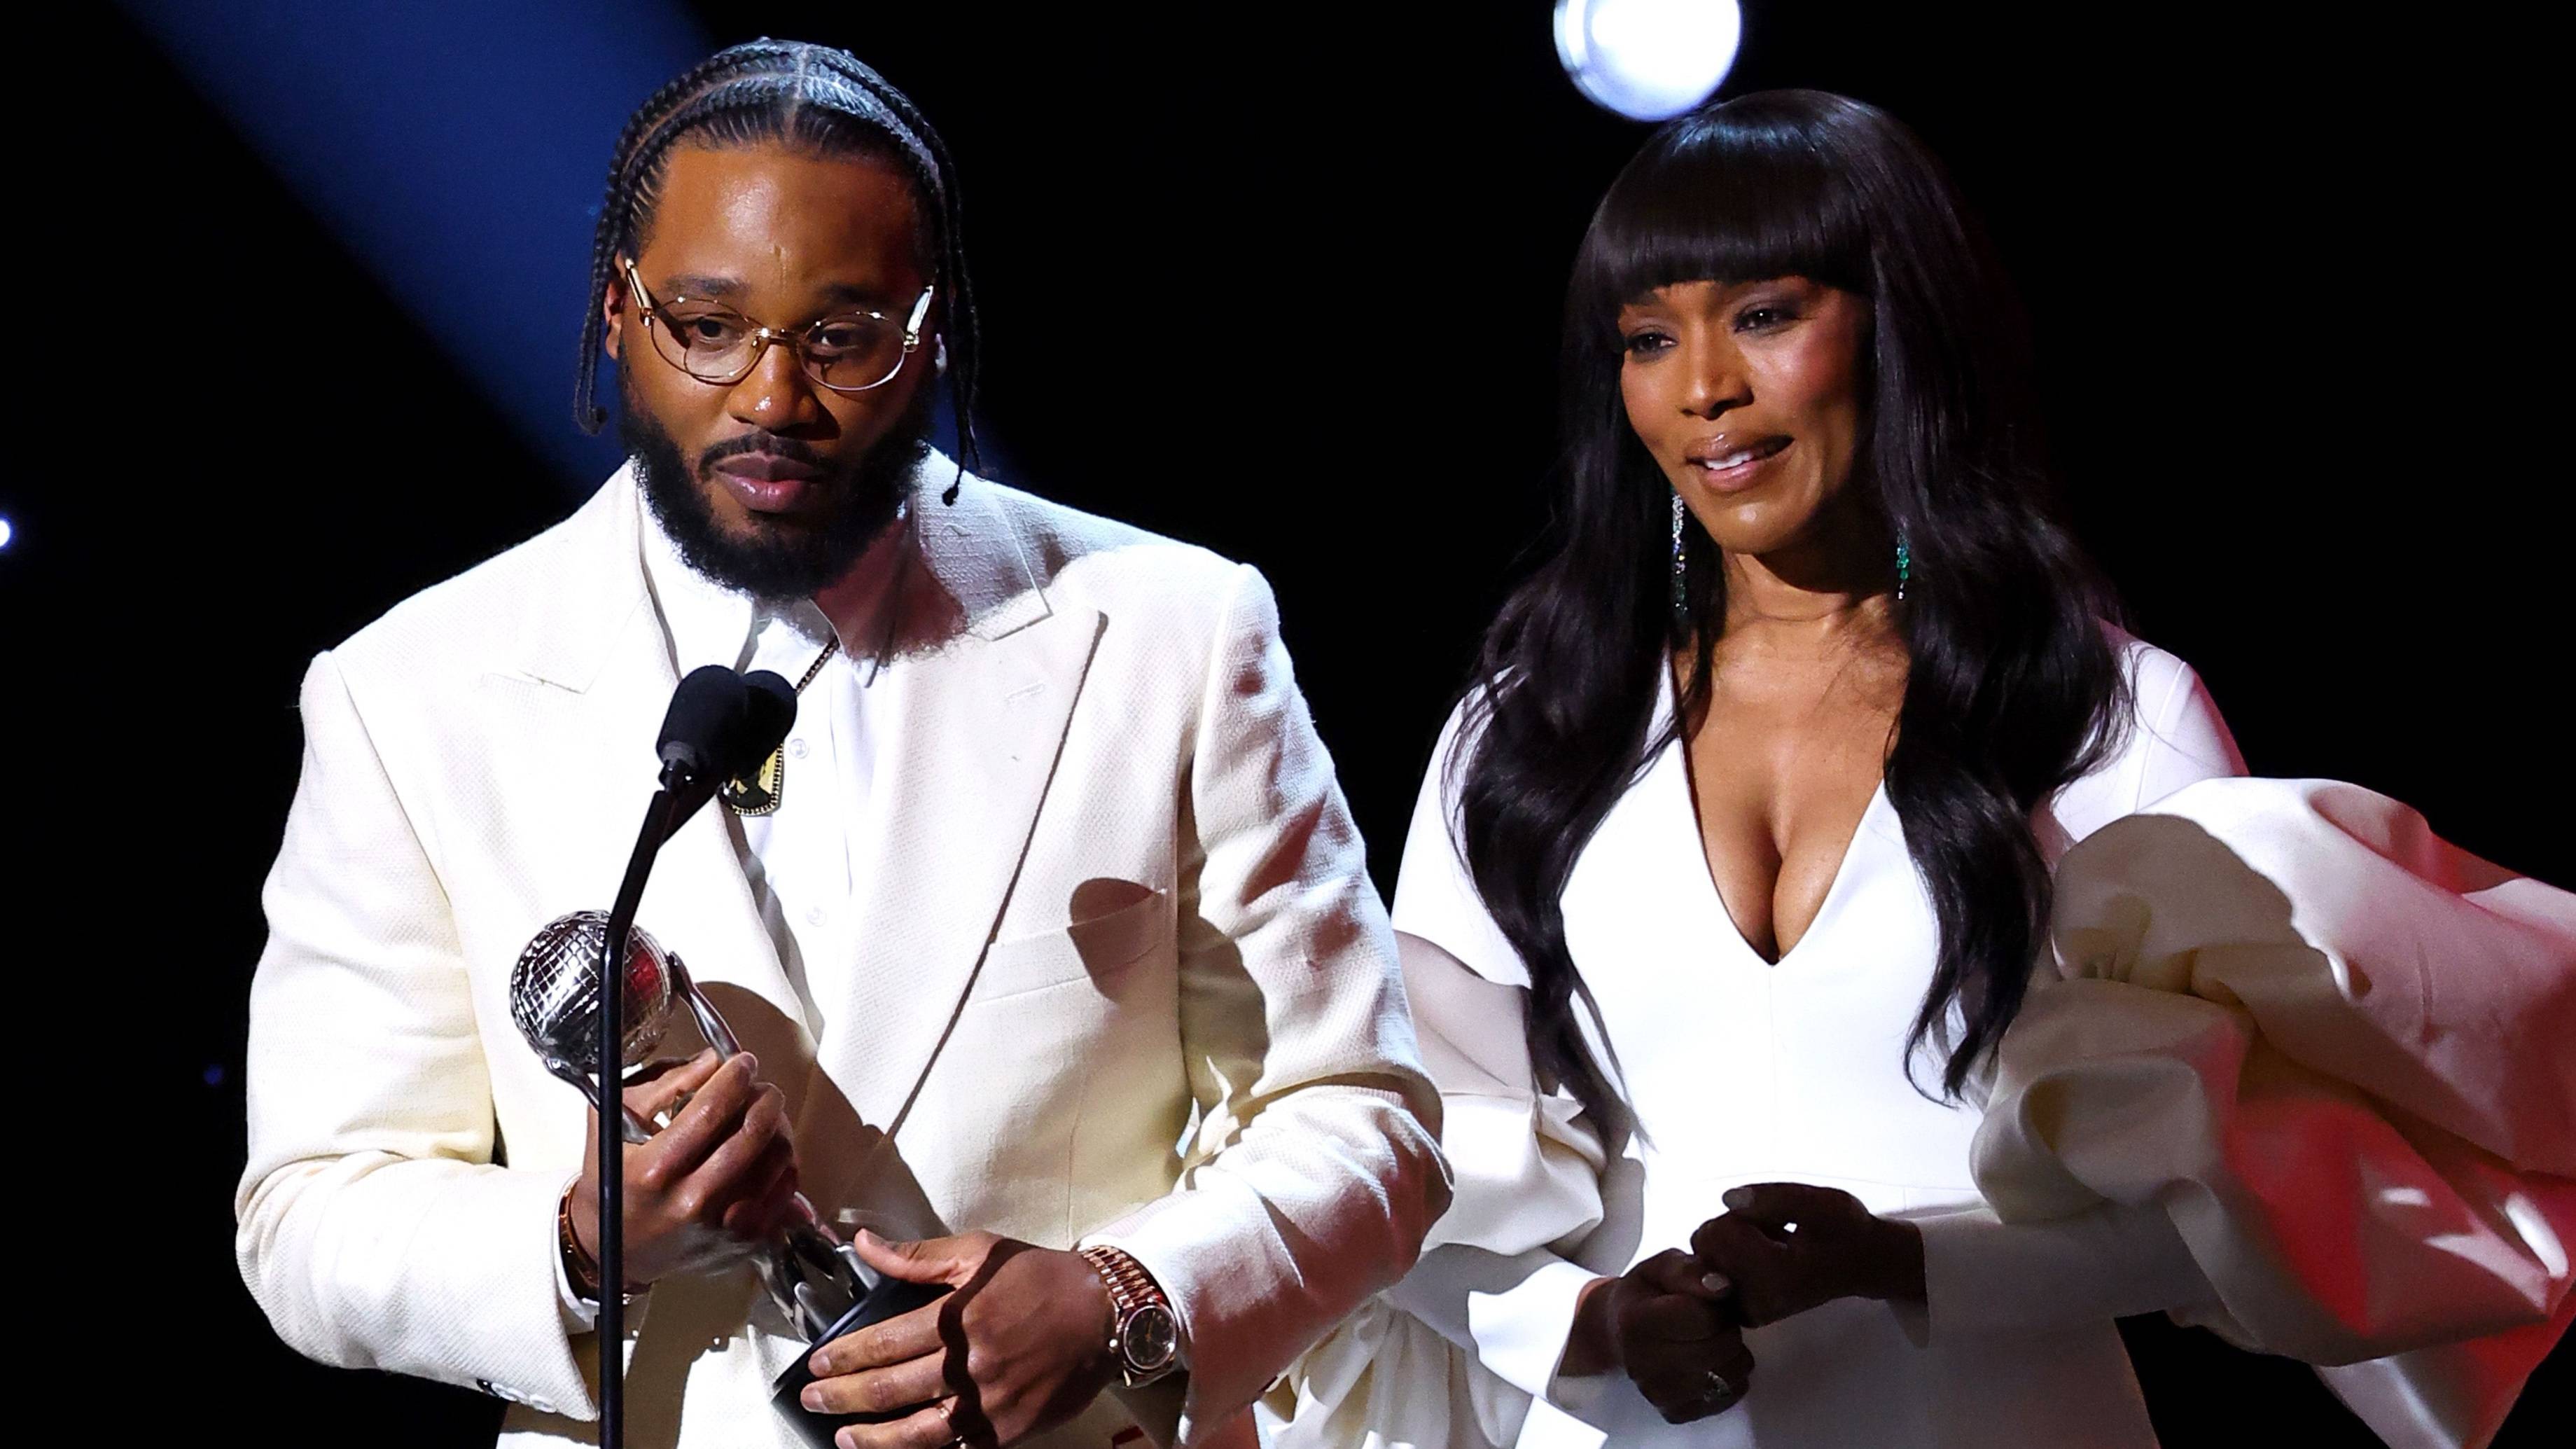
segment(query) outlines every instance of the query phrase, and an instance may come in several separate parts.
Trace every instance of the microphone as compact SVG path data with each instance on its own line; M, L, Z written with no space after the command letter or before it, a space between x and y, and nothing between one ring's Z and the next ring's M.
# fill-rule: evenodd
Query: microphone
M745 682L734 670L721 665L706 665L691 672L679 684L666 711L656 745L667 787L676 776L692 779L719 778L734 771L737 741L744 736L751 706Z
M657 753L664 766L661 783L670 800L665 827L666 840L712 797L725 780L751 775L777 749L794 722L798 703L795 689L773 671L756 671L746 677L718 664L693 670L676 689L657 740Z

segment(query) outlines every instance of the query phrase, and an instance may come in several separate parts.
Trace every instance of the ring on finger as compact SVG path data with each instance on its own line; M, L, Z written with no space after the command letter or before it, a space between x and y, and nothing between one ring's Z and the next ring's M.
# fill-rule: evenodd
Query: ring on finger
M656 1126L667 1130L695 1097L695 1091L683 1091L675 1098L655 1111L653 1118Z
M950 1436L947 1442L947 1449L963 1449L967 1442L963 1434L956 1431L953 1419L959 1400L955 1395L937 1400L934 1406Z
M1710 1368L1704 1372L1704 1401L1720 1405L1730 1404L1741 1396L1742 1390L1718 1369Z

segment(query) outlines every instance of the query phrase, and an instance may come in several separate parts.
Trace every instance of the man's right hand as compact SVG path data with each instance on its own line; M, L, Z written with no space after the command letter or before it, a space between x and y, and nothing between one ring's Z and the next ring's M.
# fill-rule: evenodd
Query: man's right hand
M647 1143L625 1145L623 1165L623 1275L631 1291L673 1274L706 1271L739 1259L778 1234L790 1220L798 1176L782 1092L756 1078L758 1063L747 1051L721 1061L711 1049L672 1070L625 1089L626 1104L649 1123L676 1108L676 1116ZM597 1261L598 1189L597 1121L594 1109L581 1176L573 1187L569 1205L571 1226L583 1252Z

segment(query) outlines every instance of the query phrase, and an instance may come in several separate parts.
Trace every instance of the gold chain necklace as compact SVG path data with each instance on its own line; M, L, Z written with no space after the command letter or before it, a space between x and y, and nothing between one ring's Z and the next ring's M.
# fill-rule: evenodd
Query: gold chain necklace
M719 789L719 798L739 816L763 816L776 812L783 798L785 757L783 741L750 777L737 776L725 782ZM836 636L826 642L822 650L794 686L794 692L800 697L840 646Z

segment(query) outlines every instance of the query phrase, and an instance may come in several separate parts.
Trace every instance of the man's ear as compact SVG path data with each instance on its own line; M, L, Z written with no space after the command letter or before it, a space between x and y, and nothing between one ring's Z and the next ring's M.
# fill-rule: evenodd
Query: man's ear
M626 308L627 291L623 274L623 263L621 258L618 269L612 273L602 294L603 327L603 349L611 359L622 360L622 321Z

